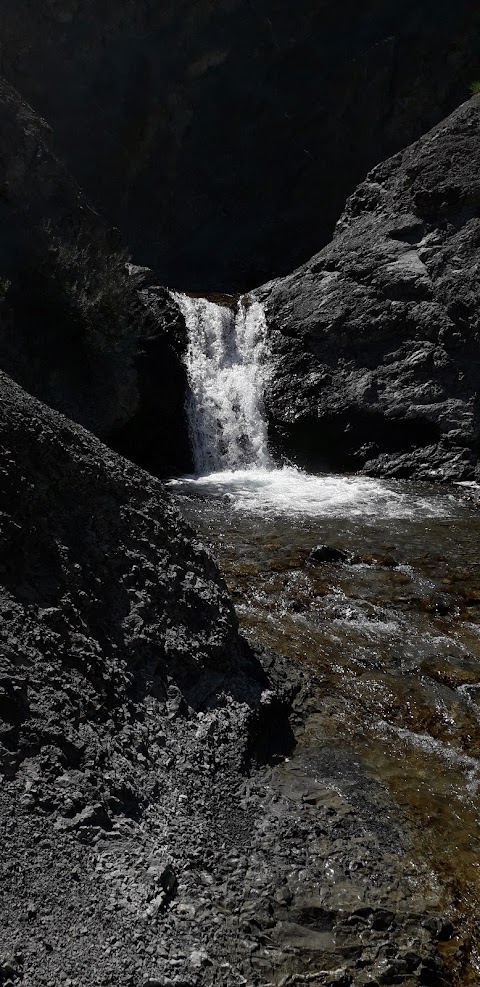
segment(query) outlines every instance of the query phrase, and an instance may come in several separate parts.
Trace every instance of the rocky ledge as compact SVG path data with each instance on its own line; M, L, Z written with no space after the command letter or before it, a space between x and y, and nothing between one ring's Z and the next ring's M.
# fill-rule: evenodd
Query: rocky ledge
M480 100L477 95L419 141L374 169L349 199L331 243L291 276L267 285L256 293L265 303L274 366L266 397L272 435L278 451L310 469L361 470L376 475L419 478L440 481L470 480L478 476L480 409L477 384L480 347L478 302L480 249Z

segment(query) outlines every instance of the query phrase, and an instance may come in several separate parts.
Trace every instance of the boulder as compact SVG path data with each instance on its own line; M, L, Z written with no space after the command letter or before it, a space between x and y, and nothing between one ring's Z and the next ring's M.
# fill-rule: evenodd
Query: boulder
M480 248L480 98L476 95L415 144L374 168L348 201L331 243L289 277L272 282L256 293L265 304L273 368L265 402L277 451L309 469L360 470L374 475L456 481L478 477L480 406L478 397L480 346L478 305Z
M352 561L351 554L343 550L324 544L320 544L311 551L307 559L307 563L311 565L335 564L348 563Z
M102 445L96 438L45 406L0 373L0 829L6 850L0 862L0 983L23 979L38 987L48 983L126 983L139 987L159 965L168 972L170 951L181 952L188 967L185 939L192 950L191 927L178 929L168 910L180 889L197 905L196 862L208 853L223 881L232 840L242 846L252 827L252 808L245 805L244 777L269 739L271 755L285 754L290 683L277 687L238 632L236 616L224 583L211 557L177 512L161 483ZM214 945L216 965L208 982L226 984L219 967L224 953L216 946L218 933L207 909L201 931Z
M3 472L1 500L2 564L0 574L5 649L2 659L2 689L10 688L13 700L0 707L10 725L3 734L4 743L10 736L16 751L34 753L34 724L42 723L39 744L60 741L62 748L75 748L74 761L83 755L83 742L65 723L81 695L85 714L100 723L106 718L151 694L157 703L167 704L181 692L194 707L224 688L227 675L234 690L236 678L250 673L248 651L237 635L237 620L224 583L208 553L182 521L160 482L109 450L88 433L32 398L2 374L0 378L0 454ZM52 687L57 695L51 709L37 698ZM267 682L262 673L256 687ZM175 682L176 693L168 692Z

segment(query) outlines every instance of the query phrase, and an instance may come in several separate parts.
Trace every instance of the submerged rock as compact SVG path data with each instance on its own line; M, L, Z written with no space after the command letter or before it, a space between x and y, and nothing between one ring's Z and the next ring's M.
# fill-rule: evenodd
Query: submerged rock
M333 563L346 563L351 562L352 558L351 554L343 550L327 545L317 545L309 555L307 559L307 563L313 565L317 565Z
M474 97L418 142L375 168L348 201L331 244L290 276L257 291L265 306L274 368L265 402L277 448L310 469L362 470L375 475L456 481L473 479L478 472L480 426L477 369L480 356L479 318L478 314L480 210L480 97Z

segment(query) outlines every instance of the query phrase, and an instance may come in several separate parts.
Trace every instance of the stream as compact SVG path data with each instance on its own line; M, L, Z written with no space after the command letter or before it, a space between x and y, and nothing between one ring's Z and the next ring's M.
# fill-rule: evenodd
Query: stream
M444 956L462 987L479 983L480 974L479 932L476 917L480 895L479 818L480 799L480 571L477 548L480 538L480 514L457 490L441 490L421 484L382 484L364 479L299 477L299 486L317 488L316 510L304 511L301 493L286 506L286 491L276 505L266 497L264 485L255 498L259 478L232 475L174 482L172 489L182 513L209 543L231 591L244 635L307 667L314 677L319 711L308 723L309 743L328 748L330 743L356 755L370 776L388 789L402 819L406 817L422 868L427 864L438 876L447 912L451 915L457 934L443 946ZM319 543L347 552L349 560L312 563L308 558ZM323 512L319 502L322 485L325 489ZM287 484L292 495L293 478L290 472Z
M172 480L169 487L182 513L211 548L233 597L242 633L251 641L272 649L308 671L314 683L315 703L301 736L301 748L317 752L342 751L361 766L361 772L385 791L412 840L413 867L427 875L440 908L453 922L453 931L439 946L457 987L472 987L480 982L480 936L477 920L480 893L479 818L480 800L480 516L477 489L464 486L441 488L424 483L380 481L366 477L309 476L291 467L275 468L266 460L264 422L247 444L228 422L229 449L260 449L260 459L225 460L217 434L215 455L210 438L205 446L205 410L199 415L195 397L208 406L211 430L226 434L212 391L205 398L205 375L212 360L201 368L203 397L199 394L191 368L191 427L200 459L196 476ZM251 426L256 430L262 405L258 396L249 399ZM226 315L214 328L216 342L234 321ZM183 301L183 306L198 319L200 302ZM262 381L262 374L249 367L250 380ZM206 302L201 312L203 327L209 314ZM227 363L232 364L231 344Z

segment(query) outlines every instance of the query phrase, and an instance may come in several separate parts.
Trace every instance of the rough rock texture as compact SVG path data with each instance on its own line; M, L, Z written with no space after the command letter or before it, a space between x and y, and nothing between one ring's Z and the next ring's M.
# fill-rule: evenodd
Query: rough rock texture
M104 434L118 421L128 416L137 399L133 358L134 340L107 323L106 306L97 319L89 322L89 310L102 290L102 263L105 269L105 281L114 280L122 269L123 261L119 236L108 229L86 200L77 184L53 153L51 130L8 84L0 81L0 124L2 136L0 160L0 275L2 279L1 305L0 366L28 389L91 429ZM123 311L129 307L124 292Z
M474 97L411 147L375 168L350 198L331 243L291 276L266 286L257 293L265 302L274 367L267 395L267 410L277 448L303 465L315 469L364 470L378 475L446 480L472 479L478 472L480 415L479 392L480 328L478 312L480 245L480 97Z
M207 786L214 772L239 774L255 753L259 728L262 753L279 753L289 736L280 696L237 633L236 617L225 587L211 559L181 519L159 483L108 450L86 432L42 406L2 374L0 436L1 474L1 564L0 753L3 847L8 840L8 854L2 859L2 945L13 957L20 936L27 973L23 983L57 982L63 963L87 971L95 946L79 928L90 924L94 909L107 910L96 936L100 948L109 914L117 908L108 893L87 888L95 873L77 874L76 838L90 845L101 832L111 842L138 826L152 805L162 802L162 840L150 844L150 859L130 895L121 883L128 877L117 857L120 877L112 884L113 901L126 896L127 912L140 907L144 918L153 920L175 892L177 880L170 866L172 853L181 850L175 822L167 821L183 800L182 779L190 771L187 789ZM89 983L104 983L105 967L87 977ZM198 793L199 826L205 825L203 795ZM75 922L75 936L70 947L64 925ZM192 804L183 807L187 815L196 811ZM46 836L38 849L36 832ZM216 735L213 749L207 738Z
M442 973L435 941L452 935L438 914L438 896L427 869L410 866L408 834L396 822L386 794L345 752L324 751L316 736L320 707L312 706L314 724L291 761L282 757L293 745L287 713L295 693L306 712L308 695L300 676L266 654L260 662L237 633L236 618L225 587L212 560L179 515L159 483L107 449L85 431L38 403L2 374L0 428L1 508L0 627L0 831L2 840L0 922L0 983L25 987L107 987L197 987L314 982L349 987L377 983L436 986Z
M184 472L189 466L188 438L183 420L184 374L177 352L184 322L165 289L155 288L155 278L148 272L126 271L127 256L117 231L109 229L53 152L51 130L7 83L0 79L0 126L2 137L0 156L0 367L33 394L101 436L154 473Z
M129 265L131 279L145 312L145 317L135 356L138 396L136 408L126 423L108 435L109 445L156 476L164 477L188 473L193 470L192 453L185 411L188 385L183 356L186 346L186 327L182 313L166 288L158 285L156 276L150 269Z
M123 232L138 261L158 269L161 281L182 288L242 290L291 270L327 242L347 196L373 165L417 138L467 96L469 84L477 78L480 61L480 12L473 0L363 0L343 0L298 0L293 4L269 0L107 0L100 4L91 0L2 0L0 12L1 71L53 126L60 151L91 198Z

